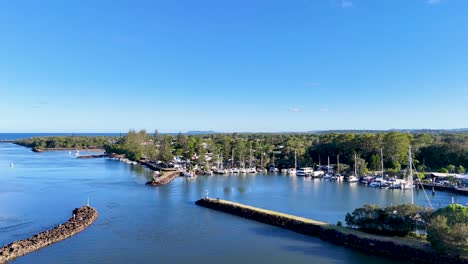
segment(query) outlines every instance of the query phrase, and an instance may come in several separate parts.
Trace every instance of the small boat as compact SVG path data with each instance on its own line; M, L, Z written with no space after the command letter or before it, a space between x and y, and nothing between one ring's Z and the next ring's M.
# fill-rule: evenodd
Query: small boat
M301 168L297 170L296 175L299 176L303 176L305 177L312 176L313 172L313 169L309 167L303 167L305 168Z
M265 168L261 168L257 170L259 174L260 173L267 173L267 170Z
M287 174L287 169L281 169L281 173L283 174Z
M10 167L14 167L14 164L12 163L10 163Z
M272 167L269 169L269 172L273 173L277 173L279 171L278 168Z
M352 175L348 177L347 180L349 182L358 182L359 181L358 177L354 176L356 175Z
M323 179L331 179L332 176L330 174L326 173L323 177Z
M240 171L240 173L247 173L247 169L243 168L241 168Z
M354 168L354 175L352 175L348 176L347 181L350 182L357 182L359 181L359 177L357 177L358 173L357 168L357 157L355 154L354 159L355 163Z
M332 176L331 176L330 180L331 178L331 180L342 181L344 177L344 176L340 174L336 174Z
M232 171L232 173L240 173L240 170L237 168L233 168Z
M190 178L194 176L194 173L190 172L184 172L183 175L185 177Z
M252 167L253 168L249 168L247 171L247 173L257 173L257 172L256 168Z
M317 170L319 171L313 171L311 175L313 177L323 177L325 174L325 172L321 170Z
M295 168L291 168L287 170L287 174L290 175L296 175L296 169Z

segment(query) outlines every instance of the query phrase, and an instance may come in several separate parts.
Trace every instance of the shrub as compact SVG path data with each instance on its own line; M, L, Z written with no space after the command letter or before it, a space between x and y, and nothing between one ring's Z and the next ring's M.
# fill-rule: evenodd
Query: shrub
M468 254L468 207L461 205L452 204L444 208L439 209L432 215L431 220L427 228L427 239L431 244L434 249L442 253L458 256Z
M375 205L364 205L364 207L354 210L351 214L347 214L345 219L348 226L359 229L366 232L382 235L397 236L405 236L416 229L416 216L420 215L420 220L424 221L428 220L432 212L433 211L416 205L408 204L384 207L383 208Z

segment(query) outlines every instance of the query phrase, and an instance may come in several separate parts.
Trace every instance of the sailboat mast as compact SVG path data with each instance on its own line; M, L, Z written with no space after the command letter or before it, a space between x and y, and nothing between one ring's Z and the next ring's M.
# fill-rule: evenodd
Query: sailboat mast
M411 204L414 204L413 185L413 179L412 162L412 156L411 145L409 145L409 171L408 182L411 189Z
M340 173L339 170L339 164L340 166L339 161L339 155L337 155L337 173L339 174Z
M233 169L234 165L234 149L232 149L232 164L231 166Z
M264 151L261 156L261 167L263 170L263 156L265 155Z
M354 158L355 160L355 167L354 165L355 169L354 167L355 173L356 178L358 176L357 173L357 156L356 153Z
M293 168L297 169L297 152L295 149L295 167Z
M383 154L383 150L381 147L381 162L382 176L382 181L384 178L384 169Z
M252 148L250 148L250 152L249 163L249 168L252 168Z

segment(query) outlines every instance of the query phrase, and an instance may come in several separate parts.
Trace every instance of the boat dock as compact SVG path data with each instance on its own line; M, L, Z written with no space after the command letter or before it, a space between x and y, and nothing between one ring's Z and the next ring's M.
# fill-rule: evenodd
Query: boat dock
M430 245L426 242L413 239L397 237L387 237L370 234L357 230L333 225L323 222L255 207L229 201L209 198L205 198L195 202L197 205L219 211L249 219L289 230L306 235L317 237L323 240L370 254L385 257L392 259L409 261L419 263L468 263L468 259L460 259L439 254L430 248Z

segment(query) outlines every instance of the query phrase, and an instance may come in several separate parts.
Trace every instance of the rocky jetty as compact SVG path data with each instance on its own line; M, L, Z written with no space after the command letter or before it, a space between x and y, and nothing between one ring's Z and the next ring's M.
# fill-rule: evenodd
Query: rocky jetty
M223 200L206 198L196 201L197 205L253 220L287 229L299 233L320 238L325 241L357 250L365 253L397 260L410 261L414 263L424 263L428 264L437 263L468 263L468 260L439 254L432 249L428 243L412 239L397 237L389 237L374 235L362 232L358 230L333 225L305 218L263 209Z
M16 241L0 248L0 263L5 263L19 257L37 250L70 237L82 231L88 227L98 218L98 214L97 210L89 206L83 206L83 207L75 209L71 218L66 222L50 230L39 233L27 239Z
M106 154L101 154L99 155L86 155L78 156L77 158L81 159L85 159L100 158L105 158L110 156Z
M173 180L181 175L181 172L179 171L172 171L168 172L164 172L164 174L158 177L157 177L150 181L145 184L147 185L154 186L158 186L167 184L171 182Z

